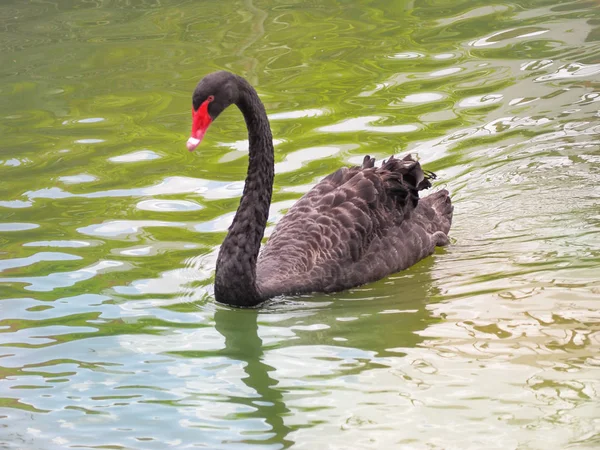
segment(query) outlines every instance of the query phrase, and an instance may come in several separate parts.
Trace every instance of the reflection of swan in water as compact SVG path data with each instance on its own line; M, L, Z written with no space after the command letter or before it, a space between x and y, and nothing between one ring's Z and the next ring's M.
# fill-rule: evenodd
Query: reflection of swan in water
M283 415L289 412L283 400L282 392L275 388L278 382L270 376L270 372L276 370L263 361L263 352L262 341L258 334L258 311L253 309L245 310L238 310L220 309L215 312L215 329L225 337L225 348L220 353L229 358L245 362L244 370L248 376L242 380L249 388L254 390L258 396L244 399L243 403L255 410L249 413L241 413L236 417L240 419L256 418L263 419L272 428L267 434L273 434L271 438L259 440L247 439L245 443L259 443L263 445L283 444L285 449L294 443L286 439L291 429L284 424Z
M225 348L218 353L231 359L246 363L244 370L247 375L242 381L258 395L228 399L253 408L254 412L237 415L235 419L261 418L272 428L259 438L245 441L265 445L279 444L286 448L295 443L290 435L297 429L284 423L284 416L294 416L294 411L286 406L284 394L293 390L287 382L285 388L278 387L279 381L273 376L276 368L264 362L266 350L258 333L260 315L283 316L281 321L270 320L271 326L291 330L294 334L292 339L279 341L276 345L279 356L297 358L318 353L319 349L309 350L314 346L345 354L346 361L338 365L337 369L326 374L318 373L319 367L309 367L314 363L319 364L318 357L307 356L303 369L315 371L314 379L326 379L361 373L378 368L387 368L385 358L402 357L401 350L390 350L415 347L424 340L418 333L435 320L426 308L438 294L430 276L433 260L429 258L396 278L391 278L374 285L372 289L358 289L333 296L302 298L296 303L277 302L261 310L250 309L246 310L218 309L214 315L216 330L225 337ZM358 363L349 365L347 357L352 354L352 349L356 350L356 355L352 356ZM295 356L293 347L306 347L301 356ZM310 329L303 330L302 326L321 325L317 331ZM309 396L311 389L305 387L304 397ZM322 395L319 389L315 389L314 396ZM326 385L321 385L320 389L330 390ZM268 434L268 439L258 440Z

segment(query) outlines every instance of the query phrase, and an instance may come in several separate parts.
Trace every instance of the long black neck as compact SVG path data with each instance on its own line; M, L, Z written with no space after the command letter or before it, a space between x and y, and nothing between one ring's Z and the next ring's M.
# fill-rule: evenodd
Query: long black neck
M255 90L244 80L238 77L239 89L239 97L236 104L243 114L247 125L249 138L249 165L245 184L240 203L227 236L222 244L217 261L215 281L215 297L218 302L241 307L255 306L263 300L256 285L256 262L267 221L272 192L274 173L274 154L271 130L264 107Z

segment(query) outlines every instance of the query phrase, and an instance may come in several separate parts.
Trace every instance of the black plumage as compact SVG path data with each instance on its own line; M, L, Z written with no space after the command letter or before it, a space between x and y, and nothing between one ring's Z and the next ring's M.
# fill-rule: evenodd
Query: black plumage
M235 306L254 306L269 298L284 294L339 291L376 280L409 267L434 252L435 246L447 245L453 209L447 190L442 190L419 200L419 191L429 188L435 175L422 169L410 154L401 159L391 157L379 167L374 167L375 160L366 155L361 166L340 169L325 178L298 201L280 221L259 256L260 245L267 221L274 176L274 160L271 130L264 107L255 90L242 78L227 72L216 72L205 77L194 91L193 104L195 109L211 95L215 98L207 110L213 120L231 103L236 104L244 115L249 135L249 163L246 181L239 207L218 255L215 280L215 296L217 301Z

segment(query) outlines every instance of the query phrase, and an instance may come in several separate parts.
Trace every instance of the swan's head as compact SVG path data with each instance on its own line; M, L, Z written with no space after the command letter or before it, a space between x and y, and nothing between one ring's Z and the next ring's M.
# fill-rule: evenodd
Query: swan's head
M192 101L192 128L191 135L187 142L187 147L189 151L193 151L201 142L209 126L219 115L222 111L237 100L238 94L238 85L236 76L228 72L220 71L205 76L198 84L193 94Z

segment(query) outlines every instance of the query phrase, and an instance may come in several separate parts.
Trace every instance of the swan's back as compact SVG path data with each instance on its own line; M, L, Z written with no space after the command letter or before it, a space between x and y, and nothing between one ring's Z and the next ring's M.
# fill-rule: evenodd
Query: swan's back
M316 291L331 292L342 290L382 278L389 274L405 269L433 252L436 245L447 245L453 210L447 191L443 190L419 200L418 192L431 186L429 179L435 175L423 171L418 163L409 155L402 159L391 158L379 168L374 168L374 160L366 156L361 167L342 168L325 178L295 204L277 225L267 244L259 256L256 275L258 288L264 297Z

